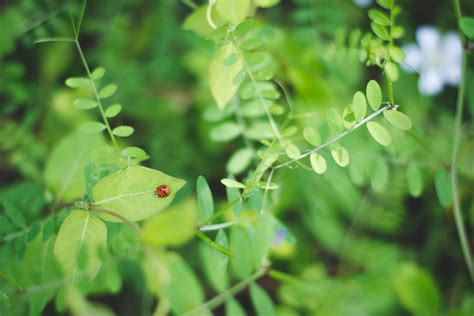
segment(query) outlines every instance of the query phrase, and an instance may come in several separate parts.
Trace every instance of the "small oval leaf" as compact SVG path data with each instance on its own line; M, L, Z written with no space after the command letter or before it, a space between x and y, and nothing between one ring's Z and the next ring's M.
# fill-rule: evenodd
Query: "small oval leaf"
M359 122L364 119L367 109L367 104L366 99L363 93L359 91L357 91L354 95L353 100L353 104L352 106L355 118L356 118L357 122Z
M338 165L342 167L346 167L349 163L350 161L350 157L348 151L342 146L338 144L334 144L336 145L331 146L331 154L334 160Z
M245 187L246 186L242 183L232 179L227 178L223 178L222 180L221 178L221 183L225 186L231 188L239 188L244 189Z
M107 108L105 112L105 116L108 118L112 118L116 116L120 113L122 109L122 105L120 104L113 104Z
M327 167L326 161L320 154L316 153L312 153L310 156L310 162L313 169L317 174L322 174L326 171Z
M370 80L368 84L367 83L366 91L367 99L370 106L374 111L378 110L381 104L382 100L382 92L380 87L376 80Z
M99 96L101 99L105 99L111 97L117 90L117 85L115 84L109 84L107 85L99 91Z
M71 77L73 78L68 78L65 82L65 83L68 87L75 88L83 87L89 84L90 84L90 80L86 78L78 77Z
M105 69L102 67L97 67L91 74L91 78L94 80L100 80L105 74Z
M81 125L80 128L81 131L89 133L97 133L101 132L106 129L106 125L102 123L93 121L89 121L91 122L86 122Z
M390 135L386 129L381 125L379 123L373 122L368 122L367 125L368 130L371 135L376 141L382 145L387 146L390 144L392 140Z
M316 147L321 145L321 138L319 133L312 127L309 126L304 129L303 134L304 137L307 142Z
M301 153L298 147L295 145L291 143L286 146L286 152L287 156L291 159L298 159L301 155Z
M134 128L130 126L122 125L123 126L119 126L113 129L113 134L120 137L127 137L133 134L134 130Z
M82 110L86 110L94 108L98 106L97 102L95 100L84 98L79 98L74 101L74 106L77 108Z
M408 130L412 127L412 123L409 117L403 113L399 111L393 110L389 110L384 112L384 116L387 120L390 123L396 127L401 129L404 130Z

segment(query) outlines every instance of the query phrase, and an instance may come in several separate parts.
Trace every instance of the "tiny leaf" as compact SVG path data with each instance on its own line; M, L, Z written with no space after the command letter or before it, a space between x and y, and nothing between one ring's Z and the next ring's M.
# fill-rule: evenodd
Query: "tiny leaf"
M368 84L367 83L366 91L367 99L369 104L374 111L378 110L381 104L382 100L382 94L381 89L378 83L374 80L370 80Z
M359 91L357 91L354 95L353 100L353 104L352 106L355 118L359 122L364 119L367 109L367 104L366 99L363 93Z
M306 141L312 145L316 147L321 145L321 138L318 132L312 127L308 126L303 131L303 135Z
M95 100L84 98L79 98L74 101L74 106L77 108L82 110L86 110L94 108L98 106L97 102Z
M327 166L326 161L320 154L316 153L312 153L310 156L310 159L311 165L314 171L318 174L323 174L326 170Z
M122 105L120 104L113 104L107 108L105 112L105 116L108 118L112 118L116 116L120 113L122 109Z
M120 137L127 137L134 133L134 128L130 126L123 125L117 127L112 130L113 134Z
M103 77L105 73L105 69L102 67L97 67L91 74L91 78L94 80L99 80Z
M242 183L232 179L226 178L222 179L221 178L221 183L225 186L231 188L238 188L245 189L245 185Z
M102 123L93 121L83 123L80 127L80 130L84 132L91 133L98 133L106 129L106 125Z
M396 127L403 130L408 130L412 127L412 123L409 117L403 113L399 111L391 110L389 110L384 112L384 116L388 122L395 126Z
M382 145L387 146L391 143L391 137L387 130L381 125L379 123L373 122L368 122L367 125L368 130L371 135L376 141Z
M71 77L73 78L68 78L65 82L66 85L72 88L76 88L83 87L89 84L90 84L90 80L85 78L79 77Z
M331 146L331 154L334 160L339 166L344 167L348 165L350 161L350 157L348 151L342 146L338 144L334 144L336 145Z
M115 84L109 84L107 85L99 91L99 96L101 99L105 99L111 97L117 90L117 85Z

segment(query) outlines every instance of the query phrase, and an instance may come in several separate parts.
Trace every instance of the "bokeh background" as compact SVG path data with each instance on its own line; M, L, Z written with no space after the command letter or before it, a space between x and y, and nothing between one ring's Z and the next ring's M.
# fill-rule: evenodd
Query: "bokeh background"
M283 242L275 243L273 267L301 281L293 283L266 276L259 282L269 293L282 315L474 315L474 290L461 252L450 200L442 206L435 179L450 158L457 91L456 79L436 91L427 92L419 89L420 71L408 66L394 86L396 101L415 123L411 135L391 128L394 143L386 149L372 141L366 131L358 131L343 141L351 154L352 164L343 169L330 162L327 174L320 176L300 168L279 173L274 180L281 188L272 194L272 211L288 228ZM123 112L114 122L135 126L136 132L126 142L145 149L151 158L146 165L189 181L180 196L182 201L195 194L193 185L198 175L204 175L210 183L216 200L225 203L225 189L218 181L226 175L226 161L241 144L241 140L224 144L213 141L208 134L215 124L208 113L215 105L207 81L209 63L215 49L214 44L183 28L182 24L192 9L191 1L172 1L107 0L89 2L81 30L81 41L89 63L107 68L107 78L118 84L119 90L114 98L124 105ZM64 137L93 116L73 108L74 91L64 86L65 78L84 74L74 46L67 43L32 44L37 38L52 36L67 36L72 32L67 11L78 12L81 3L77 1L42 0L0 0L0 200L17 201L29 222L46 215L50 202L43 181L45 163L53 147ZM313 113L301 125L324 126L326 111L331 107L348 105L355 91L363 88L369 79L379 78L380 72L361 63L351 38L356 30L370 31L365 5L375 5L370 1L328 0L295 0L257 11L256 17L267 31L265 47L276 61L276 79L286 84L298 113ZM473 139L474 87L471 53L466 90L467 94L459 161L460 195L470 246L474 246L473 232L474 222L474 144ZM405 36L398 42L402 46L417 43L417 29L431 25L440 38L457 30L452 1L420 1L399 1L403 11L398 21L405 29ZM136 277L140 272L132 267L122 269L123 284L116 293L99 293L92 299L108 306L119 315L148 315L153 304ZM193 240L178 250L198 274L202 274L193 249L197 241ZM474 2L461 0L463 14L474 16ZM410 183L408 170L421 174L422 187ZM247 290L236 296L252 315ZM15 231L4 219L0 224L0 235ZM457 63L453 54L442 53L440 63ZM48 304L44 315L56 315L54 304ZM212 289L206 288L207 297L213 297Z

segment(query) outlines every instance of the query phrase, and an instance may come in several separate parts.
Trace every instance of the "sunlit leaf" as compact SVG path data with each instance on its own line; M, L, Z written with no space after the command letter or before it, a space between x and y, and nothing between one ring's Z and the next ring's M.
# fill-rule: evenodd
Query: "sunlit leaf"
M350 161L350 157L348 151L342 146L338 144L335 144L331 146L331 154L334 160L339 166L344 167L348 165Z
M341 132L343 129L343 120L341 115L339 111L335 108L330 108L332 109L329 109L326 116L327 122L331 131L336 134Z
M236 151L229 159L226 165L227 172L231 174L238 175L247 169L247 168L251 163L255 155L255 153L253 149L245 147Z
M95 206L101 208L111 210L123 216L131 221L138 221L147 218L156 213L166 208L172 201L177 193L184 185L185 181L165 174L157 170L137 166L121 170L103 178L95 185L92 192ZM162 199L155 195L155 189L160 185L167 185L170 189L170 194ZM120 222L121 219L100 212L100 216L107 221Z
M364 119L367 109L367 104L366 99L363 93L359 91L354 94L352 108L354 113L355 119L356 117L357 122L359 122Z
M89 212L81 210L75 210L69 214L61 226L54 246L54 254L61 265L66 276L71 277L73 281L85 272L91 281L99 271L102 261L98 254L98 250L101 248L105 249L107 245L107 229L105 225L101 220L94 216ZM78 262L79 256L81 252L87 253L87 258L83 269L79 269Z
M388 110L383 113L388 122L395 126L395 127L399 128L403 130L408 130L412 127L412 123L409 117L403 113L397 110L398 111L392 110Z
M81 99L76 99L74 102L74 106L79 109L84 110L86 110L94 108L98 105L96 101L91 99L83 98L79 98Z
M404 58L404 54L402 50L399 47L393 46L389 48L389 52L390 56L395 62L399 63L403 62Z
M227 265L229 258L227 255L221 253L215 249L204 243L199 244L199 251L205 274L211 285L216 291L221 291L225 290L228 286ZM223 230L219 230L216 237L215 242L219 245L225 248L229 248L229 243L226 235Z
M112 104L114 105L110 105L105 111L105 116L108 118L112 118L116 116L120 113L122 109L122 105L120 104Z
M117 136L122 137L127 137L134 133L134 128L130 126L123 125L117 127L112 130L112 133Z
M245 187L246 186L242 183L233 179L225 178L223 179L221 179L221 183L225 186L231 188L240 188L244 189Z
M391 144L392 139L390 135L386 129L381 125L379 123L373 122L368 122L367 125L368 130L370 134L374 139L375 140L382 145L387 146Z
M397 81L399 76L399 71L398 67L395 63L391 62L387 62L384 68L384 69L391 81Z
M115 93L117 90L117 85L115 84L109 84L107 85L99 91L99 98L104 99L108 98L115 94Z
M198 176L196 184L196 190L199 208L199 220L203 223L207 221L214 213L214 202L211 190L206 180L203 176Z
M308 126L303 131L303 135L306 141L312 145L316 147L320 146L321 144L321 138L318 132L312 127Z
M391 24L389 19L386 14L376 9L370 9L368 12L368 14L371 20L380 25L384 26L388 26Z
M317 174L323 174L326 170L327 167L325 159L319 154L317 153L312 153L310 156L310 162L313 169Z
M66 79L65 84L69 87L74 88L78 88L90 85L90 80L86 78L78 77L72 77L74 78L70 78Z
M295 145L291 143L287 145L285 150L287 155L290 159L298 159L301 155L301 153L298 147Z
M216 0L215 6L219 14L225 22L228 22L236 26L242 22L246 17L249 13L251 6L251 0Z
M382 99L382 94L381 89L378 83L374 80L370 80L368 84L367 83L366 91L367 99L370 106L374 111L378 110L381 105Z
M390 37L387 28L379 24L375 23L371 23L371 28L375 35L381 39L384 40L388 41Z
M91 121L83 123L80 127L80 130L87 133L99 133L106 129L106 125L100 122Z

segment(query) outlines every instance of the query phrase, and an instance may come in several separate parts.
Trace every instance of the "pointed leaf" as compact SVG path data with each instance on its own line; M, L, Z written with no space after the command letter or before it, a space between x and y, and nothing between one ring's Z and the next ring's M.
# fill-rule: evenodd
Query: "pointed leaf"
M138 221L146 218L166 208L172 201L179 190L183 187L186 182L180 179L172 177L157 170L139 166L118 171L102 179L94 186L92 194L94 201L94 205L101 208L112 210L131 221ZM161 185L169 186L170 192L168 196L161 198L155 194L155 189ZM120 222L121 220L108 214L100 213L100 216L107 221Z
M225 186L231 188L238 188L245 189L245 185L242 183L233 179L225 178L223 179L221 179L221 183Z
M265 290L255 283L250 284L250 295L252 303L256 312L256 315L261 316L270 316L277 315L276 312L275 307L270 297Z
M205 274L211 285L216 291L221 291L225 290L228 286L227 267L228 259L229 257L206 244L202 242L199 246L199 251ZM219 245L225 248L229 249L229 243L226 235L223 230L219 230L215 242Z

